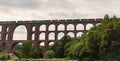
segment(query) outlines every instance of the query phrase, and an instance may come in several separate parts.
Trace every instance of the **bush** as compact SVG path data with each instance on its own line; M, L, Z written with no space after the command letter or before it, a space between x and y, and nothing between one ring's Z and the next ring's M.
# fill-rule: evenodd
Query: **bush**
M91 58L87 57L86 57L81 60L83 61L91 61Z
M72 60L63 59L59 59L53 58L55 59L23 59L20 61L70 61Z
M9 55L6 53L2 51L0 53L0 60L9 60L10 59L10 55Z
M22 45L17 47L18 48L20 49L15 49L14 51L16 56L20 58L28 58L26 59L31 58L39 58L39 54L35 48L35 46L31 43L33 42L28 41L24 41Z
M55 54L53 50L48 50L46 53L46 58L54 58Z
M5 55L5 56L0 57L0 60L9 60L10 58L10 56L9 55Z

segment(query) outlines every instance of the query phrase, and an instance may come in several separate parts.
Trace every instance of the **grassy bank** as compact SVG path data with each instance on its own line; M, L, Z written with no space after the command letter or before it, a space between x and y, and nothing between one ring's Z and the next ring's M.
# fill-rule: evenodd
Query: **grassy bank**
M73 60L65 59L59 59L55 58L53 59L21 59L21 61L71 61ZM10 60L8 61L12 61L14 60ZM17 61L19 60L15 60L13 61ZM76 61L75 59L74 61Z

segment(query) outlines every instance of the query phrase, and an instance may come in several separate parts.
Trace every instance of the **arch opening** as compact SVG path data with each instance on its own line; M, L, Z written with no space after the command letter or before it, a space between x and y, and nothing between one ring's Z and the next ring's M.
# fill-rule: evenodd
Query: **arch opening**
M20 46L21 47L23 43L19 42L14 44L13 44L11 48L12 48L13 52L15 53L20 50Z
M44 42L40 42L39 45L39 47L40 51L39 49L40 53L40 58L43 58L43 54L45 49L45 43Z
M58 33L58 40L60 40L65 34L63 32L59 32L61 33Z
M8 26L6 31L8 32L9 31L9 27Z
M2 26L0 26L0 33L2 30Z
M65 30L65 25L62 24L58 25L57 29L58 28L57 30L59 31L63 30L61 31Z
M93 26L94 27L92 23L91 25L90 23L86 25L86 30L90 30Z
M45 40L45 36L46 36L44 32L42 33L40 33L39 36L39 40Z
M76 26L76 30L84 30L84 25L83 24L79 24Z
M42 25L39 27L39 31L45 31L46 29L46 25Z
M19 25L21 26L17 26L14 31L13 36L13 40L27 40L27 30L25 26L23 25Z
M8 34L6 34L6 40L8 40Z
M71 37L75 37L74 33L73 32L70 32L66 34L69 35Z
M52 32L51 33L50 32L48 36L49 38L47 39L51 40L55 40L55 34L56 33Z
M44 51L45 47L45 42L40 42L39 44L40 52L42 53Z
M84 32L78 32L77 35L77 37L81 37L83 33Z
M33 26L32 29L32 31L35 31L35 26Z
M53 24L49 25L49 29L48 27L49 31L54 31L55 30L55 26L56 25Z
M45 44L46 43L43 42L39 43L39 46L45 46Z
M49 46L51 46L55 43L53 42L51 42L50 41Z
M100 25L102 23L97 23L96 26Z
M32 40L35 40L35 34L33 32L32 36Z
M68 24L67 26L67 30L74 30L74 25L72 24Z

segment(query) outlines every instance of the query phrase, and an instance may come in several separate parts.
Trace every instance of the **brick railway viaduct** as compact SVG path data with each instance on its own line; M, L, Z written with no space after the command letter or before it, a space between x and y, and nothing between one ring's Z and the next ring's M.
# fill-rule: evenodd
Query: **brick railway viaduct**
M95 26L100 23L102 19L100 18L96 18L98 19L68 19L52 20L39 20L23 21L1 21L0 24L0 49L4 50L9 53L13 53L13 49L15 45L21 42L21 44L24 40L14 40L14 33L16 29L17 28L21 26L25 27L26 29L26 38L25 40L32 41L36 48L37 49L39 49L40 43L44 43L45 48L45 52L48 49L49 45L51 42L56 42L54 41L60 39L59 36L60 34L64 34L61 36L65 35L69 35L73 37L81 36L79 35L82 33L86 33L90 28L90 26ZM52 37L50 36L53 35ZM21 30L23 30L22 28Z

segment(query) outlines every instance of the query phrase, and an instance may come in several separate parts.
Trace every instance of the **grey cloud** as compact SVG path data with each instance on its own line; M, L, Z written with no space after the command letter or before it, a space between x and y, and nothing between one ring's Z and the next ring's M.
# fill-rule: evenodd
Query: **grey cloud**
M38 4L42 2L38 0L0 0L0 5L3 6L15 7L26 8L33 8L38 7Z
M43 4L39 4L42 6L38 8L43 9L56 9L54 8L58 9L61 9L66 8L67 9L73 6L67 1L65 0L64 1L60 0L46 0L48 1L41 3Z
M20 18L24 19L28 18L31 19L43 19L54 18L52 19L57 18L71 18L88 17L103 17L105 14L116 15L120 16L120 11L119 13L120 9L119 7L120 5L120 0L110 0L112 1L106 0L0 0L0 13L4 13L2 14L9 16L7 17L0 15L0 17L7 18L18 19L16 18L20 19Z

